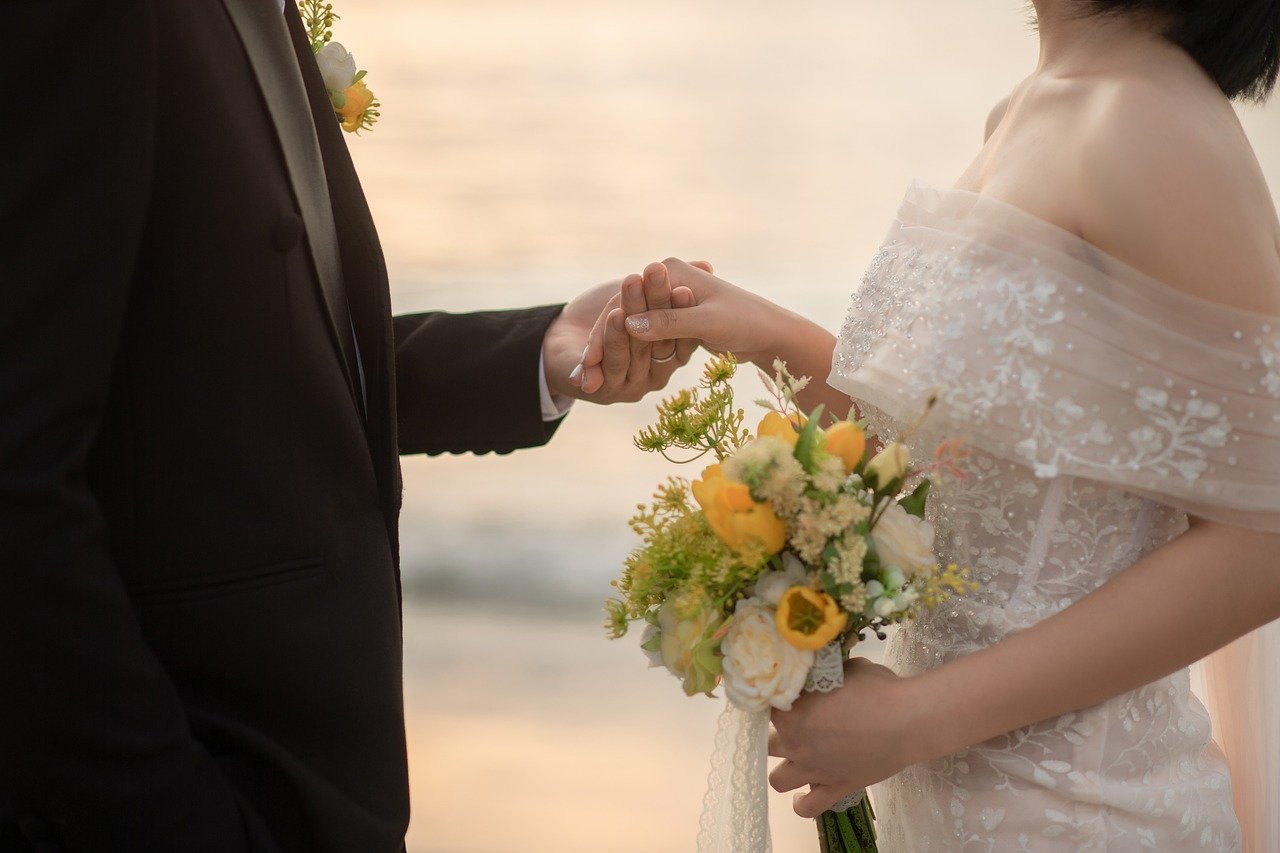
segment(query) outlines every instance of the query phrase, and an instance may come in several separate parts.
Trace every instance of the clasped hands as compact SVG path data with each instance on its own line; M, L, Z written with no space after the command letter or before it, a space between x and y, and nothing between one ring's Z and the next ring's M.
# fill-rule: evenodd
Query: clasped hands
M716 277L710 264L669 259L622 280L592 289L570 302L547 336L544 348L548 386L552 393L599 403L634 402L664 387L677 369L687 363L700 344L712 352L732 352L742 361L762 359L773 349L769 337L770 316L782 311L771 303Z

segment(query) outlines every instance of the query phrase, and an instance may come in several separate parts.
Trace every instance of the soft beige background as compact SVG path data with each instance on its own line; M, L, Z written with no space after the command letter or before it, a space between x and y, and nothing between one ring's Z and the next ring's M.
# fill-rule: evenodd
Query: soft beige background
M1032 66L1036 46L1019 0L648 0L339 0L337 38L353 51L384 106L381 126L350 142L386 248L397 311L512 307L567 299L581 289L671 254L712 259L724 275L837 328L849 296L911 177L945 185L962 170L978 146L987 110ZM609 644L600 630L600 601L631 541L624 523L631 509L669 469L631 449L629 437L652 412L645 404L604 410L580 405L549 447L501 458L408 459L405 466L406 680L414 805L410 851L691 851L717 703L683 698L671 677L647 669L633 638ZM1280 187L1280 107L1243 113L1273 186ZM775 796L773 812L778 853L816 850L812 829Z

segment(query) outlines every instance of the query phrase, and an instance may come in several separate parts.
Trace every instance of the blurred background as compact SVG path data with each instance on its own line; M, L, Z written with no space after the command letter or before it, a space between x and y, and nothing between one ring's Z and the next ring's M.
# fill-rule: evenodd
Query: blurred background
M347 0L335 34L354 54L384 106L375 132L349 141L383 239L397 312L518 307L559 301L669 255L712 260L721 274L837 330L851 293L912 178L948 186L977 152L987 112L1034 64L1036 44L1021 0L647 0ZM601 601L633 541L625 521L671 466L635 451L629 438L652 414L653 402L604 409L579 403L549 447L506 456L405 459L404 551L406 684L414 816L409 841L413 853L692 851L719 701L685 698L666 672L647 670L634 636L612 643L603 637ZM1280 189L1280 106L1240 110L1274 189ZM814 829L790 812L790 797L772 796L777 853L816 850ZM673 381L691 384L698 374L691 365Z

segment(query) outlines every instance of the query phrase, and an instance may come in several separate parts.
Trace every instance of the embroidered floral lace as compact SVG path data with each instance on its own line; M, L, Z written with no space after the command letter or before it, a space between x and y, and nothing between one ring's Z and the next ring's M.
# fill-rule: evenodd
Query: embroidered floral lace
M1280 533L1280 319L1232 309L1173 290L1101 253L1080 238L998 200L958 190L935 190L915 185L856 295L837 348L831 383L851 395L881 434L894 437L921 412L930 393L939 393L939 406L909 445L918 459L945 437L965 437L973 450L965 480L942 479L929 504L940 559L972 567L982 590L899 630L890 644L890 662L901 674L919 672L999 641L1062 610L1187 528L1187 514ZM885 851L1233 850L1241 845L1227 763L1210 740L1210 720L1183 671L1098 706L1034 725L929 764L913 766L872 790Z

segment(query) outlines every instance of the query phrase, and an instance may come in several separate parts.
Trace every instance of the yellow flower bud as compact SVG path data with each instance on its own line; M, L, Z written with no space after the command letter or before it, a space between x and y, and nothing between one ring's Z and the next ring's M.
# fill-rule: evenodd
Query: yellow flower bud
M728 546L747 558L760 555L771 556L782 550L786 541L786 525L777 516L768 504L754 501L746 484L726 479L719 464L713 464L704 471L701 479L692 482L692 491L713 531Z
M899 442L893 442L880 451L867 465L865 470L869 480L873 480L876 488L883 488L893 481L905 476L909 463L909 454L907 448Z
M828 594L803 586L794 586L783 595L776 613L776 621L779 635L794 647L804 650L817 651L833 641L846 628L848 616Z
M807 420L802 414L794 413L786 417L775 411L770 411L761 421L757 429L757 437L772 436L777 437L785 441L794 449L799 437L799 432L805 425Z
M374 100L374 96L362 79L344 90L343 94L345 99L341 108L335 107L335 112L343 118L342 127L348 132L353 132L360 128L364 114Z
M845 474L851 473L861 461L865 451L866 441L864 433L856 424L846 421L842 421L825 432L825 448L826 452L841 459L844 464Z

